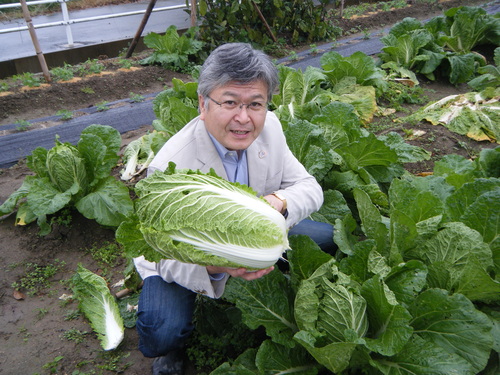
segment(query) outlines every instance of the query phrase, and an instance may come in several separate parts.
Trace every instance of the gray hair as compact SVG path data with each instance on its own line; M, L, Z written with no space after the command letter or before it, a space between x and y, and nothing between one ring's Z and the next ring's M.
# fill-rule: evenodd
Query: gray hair
M269 57L261 51L254 49L250 44L244 43L228 43L215 48L205 61L201 69L198 81L198 94L206 98L213 90L223 86L231 82L244 83L248 83L260 80L267 85L268 94L268 100L270 101L274 91L279 83L278 73L275 66Z

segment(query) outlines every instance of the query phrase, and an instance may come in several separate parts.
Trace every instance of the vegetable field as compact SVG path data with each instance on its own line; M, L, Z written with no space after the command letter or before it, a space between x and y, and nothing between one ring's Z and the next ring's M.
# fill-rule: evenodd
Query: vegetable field
M212 325L234 327L233 336L203 336L214 332L201 324L196 339L202 337L211 348L196 347L191 353L190 374L215 369L214 374L230 373L247 374L288 372L354 374L497 374L499 367L499 205L500 150L492 140L499 128L480 127L472 131L467 120L454 125L467 128L463 133L429 121L441 115L422 113L428 102L468 92L482 92L481 105L497 95L485 90L488 79L478 81L475 90L463 83L453 86L446 80L431 81L419 74L421 91L399 91L399 95L417 95L418 101L397 103L382 95L383 90L393 90L377 64L359 53L347 58L331 53L323 55L321 71L297 72L284 66L280 71L282 88L272 101L272 108L281 118L291 149L325 189L325 205L313 218L334 223L339 250L334 257L323 253L305 237L290 238L289 264L252 284L232 279L218 308L225 310ZM108 331L99 316L113 298L102 292L103 280L113 295L124 288L122 280L130 268L115 237L116 223L131 213L130 201L123 188L133 188L142 175L133 175L168 136L195 114L193 96L197 85L181 76L168 81L170 89L157 97L154 104L157 120L155 124L118 137L107 128L91 127L76 146L64 145L64 139L55 140L55 150L39 150L15 167L0 171L0 186L2 201L28 181L10 203L13 207L29 195L33 202L0 222L1 335L5 343L1 350L0 368L4 373L75 374L145 374L151 363L137 351L137 337L133 328L135 293L120 300L118 307L125 330L119 348L105 351L121 340L121 330ZM413 79L408 66L392 65L389 56L385 62L395 78ZM140 196L148 187L145 179L135 192ZM67 181L54 176L70 169ZM379 114L387 109L396 110L391 118ZM343 76L336 73L333 66L343 66ZM389 48L386 54L397 57L397 49ZM32 222L26 226L13 226L16 221ZM495 64L495 53L488 54L489 63ZM467 95L466 100L478 100L478 95ZM426 58L414 57L418 66ZM81 300L67 299L71 293ZM201 308L215 308L207 302Z

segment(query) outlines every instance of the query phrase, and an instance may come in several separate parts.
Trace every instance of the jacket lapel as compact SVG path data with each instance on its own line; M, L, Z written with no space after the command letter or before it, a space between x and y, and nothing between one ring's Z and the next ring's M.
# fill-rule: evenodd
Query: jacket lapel
M249 176L249 185L257 192L259 196L264 194L266 184L266 180L268 165L269 148L269 144L266 143L258 139L253 142L247 150L247 157Z
M227 179L227 175L224 167L217 151L212 141L209 136L204 124L203 120L198 120L196 127L195 133L196 151L196 158L202 165L198 168L204 173L208 173L212 167L218 176Z

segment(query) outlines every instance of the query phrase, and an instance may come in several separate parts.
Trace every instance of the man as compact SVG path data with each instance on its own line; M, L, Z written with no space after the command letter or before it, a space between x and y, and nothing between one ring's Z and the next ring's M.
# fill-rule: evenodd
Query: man
M279 121L273 113L267 111L267 106L279 82L276 68L268 56L247 44L230 42L214 50L203 65L198 82L199 107L200 115L185 126L166 143L151 163L147 173L165 169L171 160L179 167L208 172L212 167L218 175L226 179L248 185L286 217L288 227L296 234L308 234L324 248L332 245L333 228L329 225L302 220L320 208L323 201L323 191L315 179L310 175L289 150ZM183 374L182 358L179 352L192 330L192 318L196 293L201 293L213 298L221 297L228 276L243 278L250 281L268 274L274 267L249 273L245 268L236 269L210 266L205 267L171 260L163 260L159 263L150 263L142 257L135 259L136 268L144 280L139 303L137 326L140 338L139 348L146 357L156 357L153 366L153 374Z

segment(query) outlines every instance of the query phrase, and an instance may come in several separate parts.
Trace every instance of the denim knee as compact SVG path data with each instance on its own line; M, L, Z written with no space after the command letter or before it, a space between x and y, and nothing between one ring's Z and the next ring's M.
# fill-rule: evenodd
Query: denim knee
M334 228L331 224L304 219L296 225L289 230L288 234L289 236L296 235L306 235L310 237L322 250L333 255L337 247L333 240Z
M169 352L183 347L192 330L192 324L187 324L182 323L175 325L167 320L153 319L159 315L155 313L150 314L146 312L141 312L138 316L136 324L136 328L139 334L139 349L145 357L156 357L165 355Z
M168 283L158 276L153 276L145 278L139 301L136 328L139 335L139 350L147 357L155 357L165 355L171 351L182 347L193 329L192 319L196 294L174 283Z

